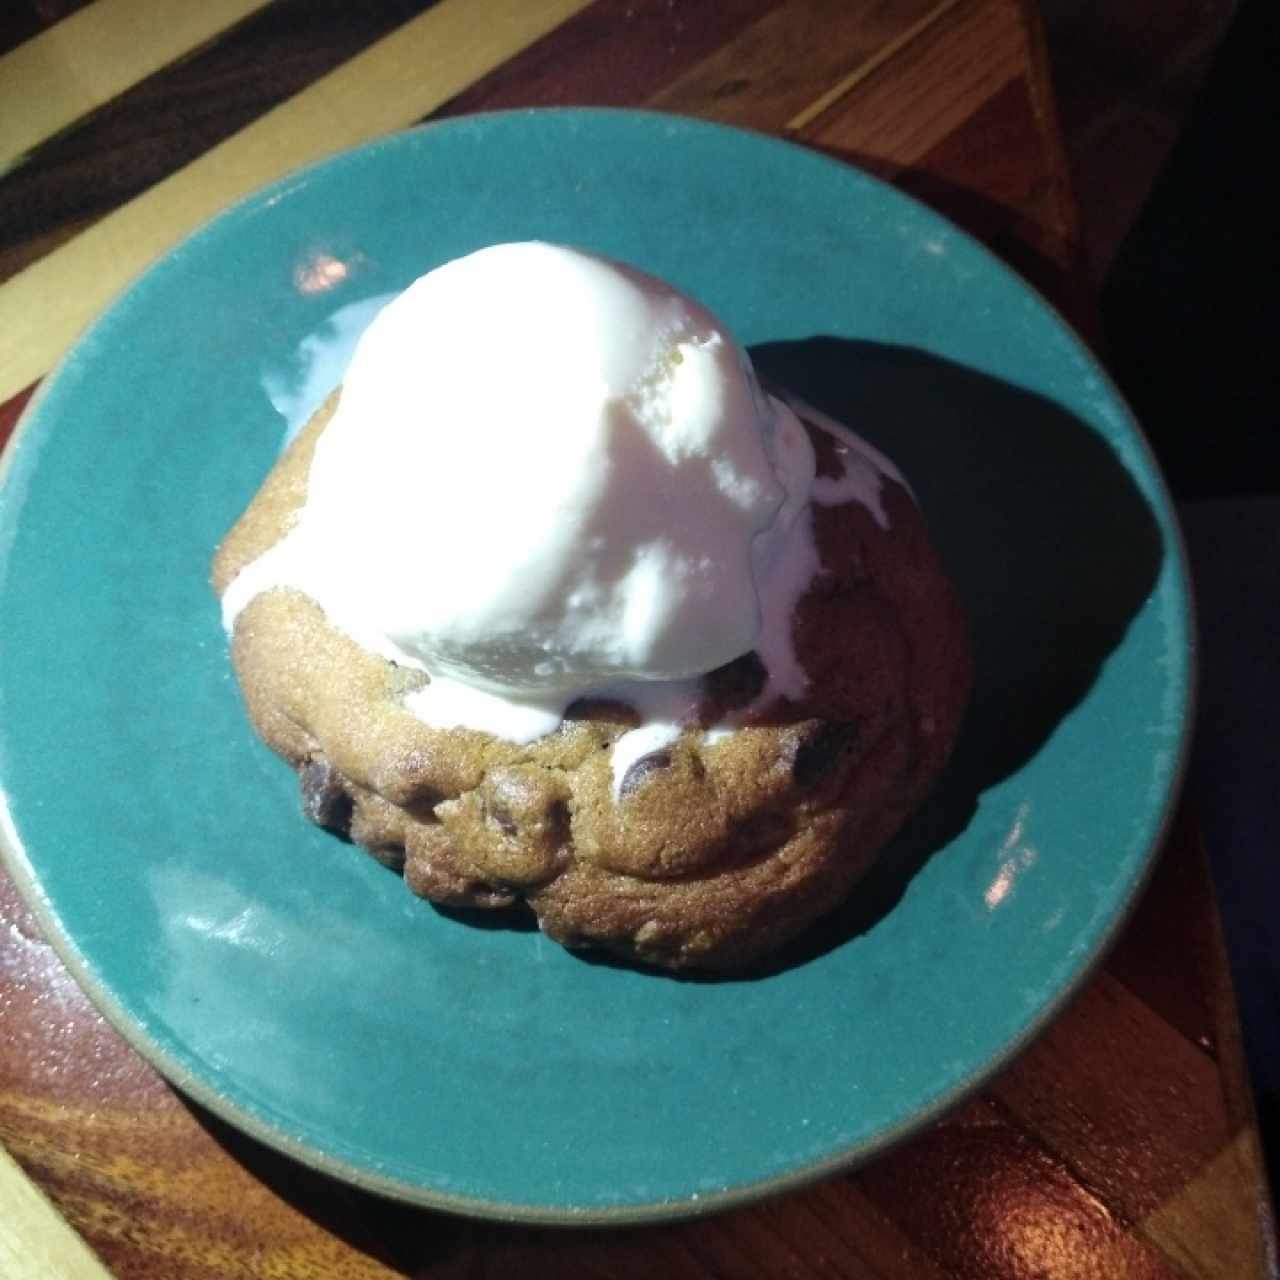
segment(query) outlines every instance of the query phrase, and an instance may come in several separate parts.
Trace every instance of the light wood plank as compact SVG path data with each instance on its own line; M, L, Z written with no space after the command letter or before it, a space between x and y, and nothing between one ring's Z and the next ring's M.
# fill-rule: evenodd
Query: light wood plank
M1274 1274L1275 1259L1265 1257L1263 1240L1270 1237L1270 1210L1262 1190L1266 1184L1256 1132L1245 1129L1181 1191L1140 1223L1139 1232L1175 1260L1182 1271L1195 1280L1217 1280L1229 1276L1236 1280L1265 1280Z
M110 1280L108 1272L6 1150L0 1147L0 1274L8 1280L47 1280L51 1276L63 1280Z
M211 0L166 5L162 12L152 0L98 0L0 57L0 176L15 166L36 146L156 71L202 45L266 5L270 0Z
M419 120L462 89L585 7L589 0L446 0L414 19L0 286L0 403L47 372L84 327L136 274L190 231L240 197L295 168Z

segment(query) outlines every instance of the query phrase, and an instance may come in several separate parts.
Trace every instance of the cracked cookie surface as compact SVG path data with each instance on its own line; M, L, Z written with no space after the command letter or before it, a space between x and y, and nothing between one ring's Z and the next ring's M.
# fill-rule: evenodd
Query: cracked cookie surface
M448 907L532 909L545 933L570 947L597 947L664 967L722 969L742 966L791 938L846 897L887 840L921 803L955 743L971 680L968 636L961 604L929 539L923 516L902 486L885 477L881 493L888 529L856 502L812 509L821 568L793 616L793 643L810 681L804 697L752 708L748 722L725 735L694 728L629 765L615 797L610 747L639 721L632 707L605 701L573 703L558 730L524 746L472 730L430 728L403 707L403 697L428 679L368 652L330 625L318 605L291 587L266 590L248 602L234 624L230 651L251 720L264 741L298 771L304 815L344 835L402 874L412 891ZM336 404L336 392L287 451L215 556L213 582L219 596L243 568L282 538L303 502L312 451ZM750 653L703 678L702 725L753 702L767 674ZM807 422L823 475L837 470L831 436ZM448 550L423 548L423 574L429 578L431 558Z

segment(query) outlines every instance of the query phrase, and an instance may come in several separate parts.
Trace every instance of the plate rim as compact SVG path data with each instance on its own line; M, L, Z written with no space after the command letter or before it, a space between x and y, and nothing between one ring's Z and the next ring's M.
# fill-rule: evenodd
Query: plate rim
M0 456L0 532L19 515L3 511L13 469L46 399L103 326L149 275L219 224L356 155L393 148L428 132L489 122L537 118L621 117L752 139L753 143L794 151L940 223L1035 303L1064 334L1073 353L1098 379L1105 399L1123 411L1119 432L1135 446L1148 502L1166 518L1167 555L1175 571L1164 591L1173 589L1185 640L1185 684L1176 745L1159 811L1126 894L1073 972L1000 1053L988 1059L896 1125L785 1172L683 1197L584 1207L508 1201L452 1193L376 1173L315 1148L237 1104L197 1076L151 1038L96 975L44 891L10 813L6 791L0 786L0 860L54 951L94 1007L135 1052L173 1086L232 1127L317 1172L394 1201L480 1220L539 1226L615 1226L682 1221L713 1215L800 1189L884 1155L977 1092L1021 1056L1094 975L1133 914L1148 885L1175 818L1186 779L1199 697L1198 634L1194 587L1183 531L1167 481L1141 424L1107 370L1062 311L1019 272L947 215L856 165L762 130L666 112L630 108L554 106L487 111L435 119L338 150L251 190L176 240L127 281L82 329L28 399ZM6 567L0 563L0 592Z

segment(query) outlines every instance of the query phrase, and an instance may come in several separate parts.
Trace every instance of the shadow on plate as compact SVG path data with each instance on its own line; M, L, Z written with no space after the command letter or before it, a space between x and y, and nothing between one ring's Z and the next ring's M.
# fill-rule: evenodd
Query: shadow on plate
M1155 585L1165 551L1162 534L1149 503L1109 445L1090 427L1061 406L1039 395L920 350L862 341L817 337L804 341L762 344L750 353L760 375L841 420L880 447L899 465L923 505L933 533L970 610L975 656L975 692L952 760L926 805L893 840L847 902L756 969L732 975L680 975L685 981L714 982L766 977L823 955L871 928L892 909L929 858L956 838L972 819L981 793L1016 772L1036 755L1065 716L1083 700ZM583 959L608 965L626 962L584 952Z
M1149 503L1107 442L1067 409L1037 394L915 348L817 336L808 340L758 345L749 353L760 375L852 427L897 462L925 509L932 531L971 614L976 684L954 756L926 805L893 840L847 902L759 966L734 974L679 974L678 981L717 982L758 979L803 964L868 931L896 905L928 858L959 836L974 815L980 794L1032 761L1065 716L1082 701L1155 585L1166 548ZM475 927L526 930L537 926L525 910L442 912ZM638 965L603 952L578 952L586 963L631 968Z

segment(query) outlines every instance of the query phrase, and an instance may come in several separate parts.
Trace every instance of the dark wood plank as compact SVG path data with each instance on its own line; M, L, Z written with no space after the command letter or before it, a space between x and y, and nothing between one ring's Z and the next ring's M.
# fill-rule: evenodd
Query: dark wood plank
M1053 23L1049 48L1059 112L1065 136L1075 145L1086 142L1089 128L1099 124L1122 104L1147 107L1180 120L1193 100L1209 64L1237 6L1234 0L1164 0L1160 3L1117 4L1104 0L1085 0L1072 6L1060 6L1063 15Z
M1235 0L1175 0L1117 5L1106 0L1085 0L1062 6L1049 32L1048 52L1065 145L1083 217L1083 230L1091 281L1100 285L1161 171L1237 7Z
M6 0L5 4L0 4L0 56L42 32L76 11L85 7L92 0Z

